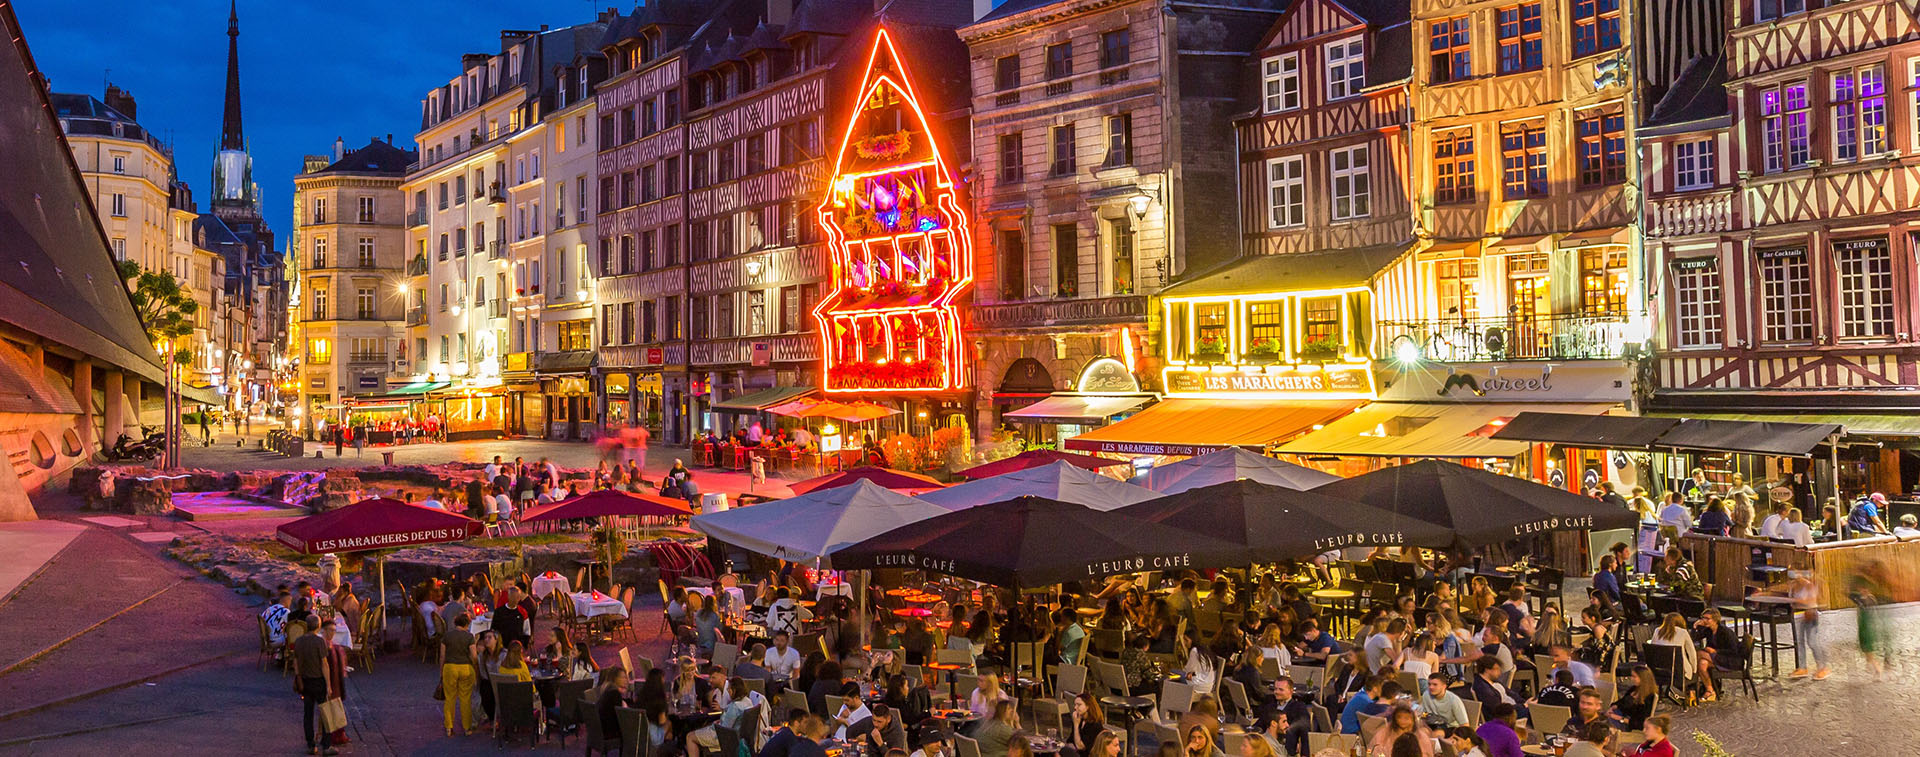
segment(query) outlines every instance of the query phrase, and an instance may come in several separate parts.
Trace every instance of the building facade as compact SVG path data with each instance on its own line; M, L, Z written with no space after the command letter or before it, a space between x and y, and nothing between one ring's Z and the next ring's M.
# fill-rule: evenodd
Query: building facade
M1919 212L1905 187L1920 179L1920 101L1909 95L1920 78L1920 32L1909 9L1888 2L1815 6L1732 2L1724 59L1699 61L1689 86L1718 108L1656 124L1661 136L1649 142L1647 232L1659 268L1660 351L1651 406L1662 414L1843 423L1854 441L1882 444L1851 446L1838 457L1841 490L1909 491L1920 477L1920 466L1898 448L1920 436L1909 388L1920 382L1914 255ZM1826 497L1827 470L1814 475ZM1746 471L1757 480L1769 471Z
M294 177L294 197L298 212L288 256L296 267L295 336L302 355L299 379L302 411L312 417L352 396L385 393L389 375L407 368L409 346L404 335L406 230L406 203L400 185L415 153L377 139L349 152L337 146L333 161Z
M1239 244L1234 205L1193 191L1194 187L1232 187L1235 174L1231 121L1237 112L1243 66L1233 53L1252 53L1285 4L1253 1L1201 5L1124 2L1010 0L960 31L969 51L972 97L976 264L970 340L976 356L974 422L982 432L1002 426L1005 414L1059 390L1075 390L1074 379L1099 358L1118 358L1147 390L1157 385L1149 297L1176 277L1235 258ZM1041 439L1106 421L1087 417L1072 430L1036 425L1029 434Z
M207 244L216 245L225 258L225 283L233 348L221 351L219 371L238 389L227 395L226 410L251 413L265 410L280 399L275 368L288 349L289 288L284 261L274 233L262 215L260 190L251 175L252 161L243 130L239 59L239 27L236 9L230 11L228 61L225 86L222 128L212 168L210 211L201 217L195 233L208 230Z
M592 212L592 194L596 176L598 111L593 89L604 75L605 60L598 47L605 32L576 50L573 59L548 70L553 101L546 112L544 134L548 163L545 194L551 203L543 250L526 272L529 288L520 301L529 312L528 335L517 353L509 354L509 369L531 370L540 392L524 394L512 413L520 421L518 433L549 438L582 438L596 431L591 371L596 358L592 341L594 287L588 260L598 238Z
M137 122L137 103L131 93L109 84L102 99L83 94L51 94L63 130L107 233L116 259L135 261L144 271L172 271L178 279L186 278L172 251L171 187L174 180L172 150Z

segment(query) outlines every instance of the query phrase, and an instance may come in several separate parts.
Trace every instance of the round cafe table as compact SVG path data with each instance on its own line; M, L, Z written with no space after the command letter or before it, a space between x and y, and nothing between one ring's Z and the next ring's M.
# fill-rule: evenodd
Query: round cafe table
M1521 750L1524 754L1533 755L1542 755L1549 756L1561 754L1553 749L1542 745L1534 744L1530 744L1521 746Z
M912 607L910 608L901 608L893 610L894 615L904 618L924 618L932 616L932 611L927 608Z
M918 589L907 587L902 587L887 590L885 594L889 596L906 597L917 595L921 593Z
M965 665L954 663L929 662L922 665L923 669L941 671L948 681L950 689L950 697L957 699L957 684L956 671L970 667Z
M1354 591L1340 589L1319 589L1308 594L1312 599L1334 611L1341 611L1337 617L1343 629L1345 629L1349 621L1344 612L1350 602L1356 599L1357 595Z

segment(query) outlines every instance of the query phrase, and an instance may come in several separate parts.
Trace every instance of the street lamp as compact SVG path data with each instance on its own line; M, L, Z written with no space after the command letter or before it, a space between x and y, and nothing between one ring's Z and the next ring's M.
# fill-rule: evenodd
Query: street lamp
M1143 221L1154 198L1143 189L1128 198L1128 206L1136 221Z

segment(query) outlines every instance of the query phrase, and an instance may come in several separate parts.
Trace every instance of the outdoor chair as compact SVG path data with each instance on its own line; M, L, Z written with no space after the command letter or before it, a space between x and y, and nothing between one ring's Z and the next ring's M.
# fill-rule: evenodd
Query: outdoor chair
M715 726L715 733L718 744L718 756L723 757L733 757L740 754L742 738L739 732L734 729L721 726Z
M623 757L637 757L650 751L650 740L646 731L650 726L645 719L644 711L639 709L624 707L616 709L616 719L620 727L620 733L611 738L617 746L619 754Z
M1148 717L1135 724L1134 730L1137 735L1142 727L1175 726L1181 717L1189 711L1195 695L1194 686L1169 681L1162 684L1156 707L1149 711Z
M1676 704L1682 704L1680 696L1681 687L1685 682L1685 672L1680 670L1683 658L1679 647L1666 645L1648 643L1641 646L1641 657L1643 662L1647 664L1660 687L1661 695Z
M282 648L291 651L296 640L307 633L305 623L289 621L283 625L285 641ZM292 675L294 663L294 656L290 654L282 654L283 677Z
M1359 718L1360 728L1358 735L1362 743L1372 743L1374 734L1387 722L1385 716L1360 714Z
M957 757L982 757L978 741L974 739L964 736L954 735L955 746L955 750Z
M736 723L736 731L744 742L750 752L757 754L765 735L760 728L760 720L762 709L755 707L742 712L739 719Z
M1227 694L1226 701L1230 706L1229 710L1238 721L1245 722L1251 722L1253 710L1246 688L1240 681L1228 679L1220 681L1220 685L1224 688Z
M1468 724L1476 728L1483 723L1483 703L1473 700L1463 700L1463 704L1467 714L1468 720Z
M576 700L575 711L583 715L581 722L584 728L585 754L590 757L597 751L604 755L610 755L619 750L621 740L618 734L609 735L603 732L602 725L598 715L597 704L590 698L584 696Z
M1052 726L1066 733L1066 717L1071 712L1073 699L1086 689L1088 670L1084 665L1062 664L1055 669L1052 698L1037 698L1032 701L1033 714L1036 722L1049 717Z
M1308 750L1310 754L1319 754L1324 751L1331 750L1339 754L1347 754L1353 752L1356 746L1361 743L1357 736L1351 735L1316 732L1308 732Z
M1542 733L1558 733L1562 731L1572 716L1572 708L1564 706L1545 705L1537 703L1529 706L1530 722L1532 730Z
M495 704L495 730L498 741L503 744L523 727L529 736L530 746L540 721L536 705L535 686L530 682L519 682L495 677L493 681Z
M584 711L579 706L593 684L593 680L563 680L554 684L555 717L549 728L549 733L557 733L564 748L568 732L577 728L581 723L584 716L591 715L597 720L597 708L590 707Z
M275 654L280 651L281 646L272 642L268 625L264 617L256 616L259 634L259 651L258 670L264 670L267 662L271 660Z
M1752 675L1753 657L1756 642L1753 635L1741 635L1738 657L1741 664L1736 667L1723 666L1716 660L1711 669L1716 681L1739 680L1743 688L1750 694L1756 703L1759 701L1757 686ZM1719 688L1724 694L1724 685Z
M791 712L795 710L811 711L810 705L807 698L806 693L792 689L787 689L780 694L780 712Z
M740 649L739 645L722 642L716 642L710 660L712 664L726 671L732 670L740 655Z
M1316 703L1309 705L1311 726L1309 730L1317 732L1332 732L1334 728L1334 721L1328 709L1323 705Z

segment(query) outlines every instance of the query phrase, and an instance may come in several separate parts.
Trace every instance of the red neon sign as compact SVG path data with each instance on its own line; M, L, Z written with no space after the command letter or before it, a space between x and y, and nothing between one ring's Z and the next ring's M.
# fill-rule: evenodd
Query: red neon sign
M955 299L972 284L972 254L968 224L949 170L890 37L883 27L876 36L856 102L838 152L828 196L818 210L832 259L833 289L813 311L823 342L823 389L829 392L885 391L924 392L958 389L968 383Z

